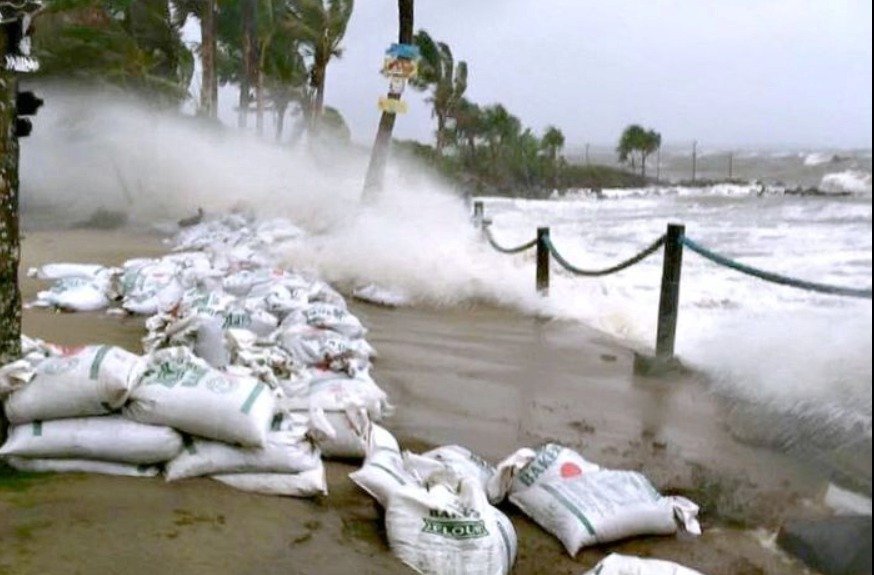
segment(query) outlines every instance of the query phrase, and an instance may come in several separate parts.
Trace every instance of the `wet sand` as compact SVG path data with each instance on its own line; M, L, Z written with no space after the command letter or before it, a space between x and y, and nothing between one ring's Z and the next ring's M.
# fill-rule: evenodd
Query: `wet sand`
M605 466L643 470L663 492L684 494L701 504L705 535L699 539L645 538L583 551L572 561L557 541L510 507L505 508L516 526L521 544L515 574L581 574L611 551L670 559L712 575L804 573L802 568L759 542L787 517L816 514L826 478L786 456L737 443L726 430L726 409L695 376L658 380L636 378L632 372L632 351L583 326L520 316L510 311L480 306L450 310L404 309L390 310L352 303L353 310L371 330L368 339L380 353L373 373L398 409L386 424L409 449L447 443L463 444L496 462L517 448L551 440L563 442ZM96 476L0 477L0 573L151 573L157 570L178 573L410 573L389 552L377 506L345 477L355 466L332 462L328 465L330 496L317 502L243 494L204 478L168 484L159 479L128 479ZM32 232L24 241L23 267L56 261L119 263L128 258L165 253L157 236L84 231ZM94 314L57 314L40 309L25 312L25 333L63 344L112 342L138 352L143 320ZM42 283L23 278L24 299L31 299Z

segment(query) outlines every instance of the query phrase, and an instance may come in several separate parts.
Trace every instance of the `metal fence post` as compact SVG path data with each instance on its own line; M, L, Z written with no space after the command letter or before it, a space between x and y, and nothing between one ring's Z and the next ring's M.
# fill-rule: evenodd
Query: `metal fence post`
M484 203L480 200L476 200L473 205L474 209L473 216L474 226L478 229L482 228L484 217Z
M547 243L550 233L550 227L541 227L537 229L537 247L536 286L537 292L542 296L548 296L550 279L550 252Z
M683 250L682 239L685 233L685 226L678 224L669 224L667 230L667 234L664 252L663 272L658 317L658 326L656 340L656 360L667 360L673 358L674 354L679 305L680 286L682 266Z

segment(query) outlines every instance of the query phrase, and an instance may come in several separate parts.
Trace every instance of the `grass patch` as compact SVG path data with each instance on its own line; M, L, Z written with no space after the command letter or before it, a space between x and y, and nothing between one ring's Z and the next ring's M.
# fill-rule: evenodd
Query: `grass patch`
M17 471L4 463L0 462L0 492L8 492L19 493L27 490L34 485L44 482L55 474L24 472Z

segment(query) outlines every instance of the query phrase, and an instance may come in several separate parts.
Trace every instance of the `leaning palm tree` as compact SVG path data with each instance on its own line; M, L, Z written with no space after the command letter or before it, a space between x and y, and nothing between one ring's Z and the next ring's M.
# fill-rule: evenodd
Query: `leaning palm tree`
M354 7L354 0L288 0L286 13L282 24L295 39L299 41L305 53L311 60L309 72L310 84L314 92L312 118L313 126L317 125L324 109L326 74L327 68L332 58L342 56L341 44L346 32Z
M448 119L455 117L468 86L468 66L463 60L456 65L452 51L447 44L434 41L424 29L416 35L415 41L422 53L419 76L413 85L420 88L432 86L432 93L428 100L433 109L433 115L438 121L436 150L441 156L448 139L452 134L447 128Z

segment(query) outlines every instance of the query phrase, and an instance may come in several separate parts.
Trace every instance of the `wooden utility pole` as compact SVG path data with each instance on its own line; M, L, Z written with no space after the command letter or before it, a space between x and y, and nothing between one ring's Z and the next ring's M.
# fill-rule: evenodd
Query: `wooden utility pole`
M698 143L696 139L693 143L692 162L692 181L693 183L697 181L697 151Z
M363 198L365 202L373 201L383 186L385 171L389 154L393 130L396 119L396 114L383 111L373 148L364 187ZM408 45L414 43L414 0L398 0L399 12L399 43ZM392 99L400 100L401 95L390 93L388 97Z
M0 366L18 359L21 353L21 298L18 280L18 270L20 257L18 188L19 184L19 154L17 138L15 134L17 81L13 71L8 70L5 64L6 56L12 50L9 26L3 25L0 29Z

